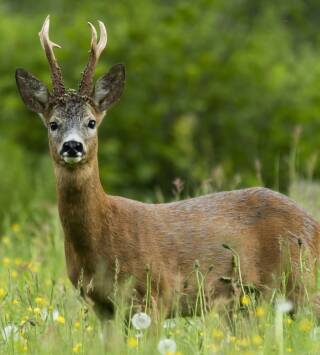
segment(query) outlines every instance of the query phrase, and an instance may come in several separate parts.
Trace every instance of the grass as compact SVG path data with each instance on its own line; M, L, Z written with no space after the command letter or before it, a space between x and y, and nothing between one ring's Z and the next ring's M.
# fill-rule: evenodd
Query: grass
M63 238L55 206L49 205L44 209L42 204L32 217L14 213L14 220L8 215L1 231L0 254L0 354L104 354L104 344L99 322L67 279L64 259ZM151 326L144 330L139 330L132 326L125 337L113 337L108 345L114 354L161 354L157 349L160 339L172 339L176 345L176 350L172 352L168 347L167 355L212 354L318 354L320 347L320 330L308 304L302 306L293 320L286 312L267 303L257 303L253 297L245 295L237 305L230 324L226 312L217 312L223 305L219 304L209 313L203 313L200 317L178 318L171 322L158 321L151 315ZM320 202L319 185L304 182L292 186L290 193L294 198L317 217L317 209ZM125 333L120 310L116 323L116 332L120 334Z

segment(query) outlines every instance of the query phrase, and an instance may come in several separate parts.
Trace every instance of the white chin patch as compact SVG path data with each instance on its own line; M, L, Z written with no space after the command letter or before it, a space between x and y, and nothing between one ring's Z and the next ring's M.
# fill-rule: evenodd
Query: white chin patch
M68 164L75 164L81 161L82 160L82 156L75 157L71 157L65 156L63 158L64 162L66 162Z

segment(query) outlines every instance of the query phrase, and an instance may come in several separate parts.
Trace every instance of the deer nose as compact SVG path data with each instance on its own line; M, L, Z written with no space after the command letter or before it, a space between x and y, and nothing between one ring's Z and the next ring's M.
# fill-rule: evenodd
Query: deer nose
M83 148L83 144L80 142L75 141L71 140L63 143L62 149L60 153L62 155L66 155L70 157L75 157L80 156L82 155L84 150Z

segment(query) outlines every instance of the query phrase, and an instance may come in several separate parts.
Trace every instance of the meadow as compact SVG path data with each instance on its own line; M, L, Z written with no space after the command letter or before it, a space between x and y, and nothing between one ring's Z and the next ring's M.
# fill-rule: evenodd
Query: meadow
M1 232L0 263L0 354L104 354L104 344L100 325L96 317L67 279L64 257L63 238L55 204L35 205L33 217L17 212L12 220L9 215ZM108 344L111 349L110 354L164 354L168 355L211 354L318 354L320 347L320 329L308 304L300 305L300 309L294 318L289 316L290 304L284 300L279 301L280 294L275 294L273 302L267 303L256 299L249 293L239 298L231 320L219 305L208 313L203 312L200 317L182 318L178 317L170 321L159 319L152 314L146 315L142 314L140 323L131 318L130 327L126 330L123 321L123 308L119 307L115 325L118 336L113 336ZM319 215L320 195L320 185L306 181L293 183L289 194L316 217Z
M48 12L52 15L52 39L63 46L57 53L67 85L75 88L87 59L90 37L87 21L104 20L108 30L108 47L97 68L97 78L117 63L124 63L127 71L126 89L120 103L110 113L100 128L99 151L101 180L107 192L148 202L164 202L216 191L261 185L285 192L320 221L320 166L319 161L320 63L319 0L270 1L242 0L229 2L218 0L190 0L153 1L145 0L92 1L80 0L0 0L2 46L0 50L0 354L104 354L104 342L99 321L68 280L65 267L63 235L58 216L55 198L55 183L48 153L46 132L41 121L25 108L18 94L14 78L16 68L21 67L29 70L46 83L50 84L50 72L39 42L38 33ZM271 302L256 299L250 292L236 299L232 318L219 302L208 314L201 303L202 275L199 275L199 302L201 316L175 319L167 323L145 308L140 315L131 314L129 328L122 322L125 309L120 305L116 318L115 333L108 344L112 354L178 355L211 354L320 354L320 329L308 303L302 304L294 318L289 316L291 305L276 291Z

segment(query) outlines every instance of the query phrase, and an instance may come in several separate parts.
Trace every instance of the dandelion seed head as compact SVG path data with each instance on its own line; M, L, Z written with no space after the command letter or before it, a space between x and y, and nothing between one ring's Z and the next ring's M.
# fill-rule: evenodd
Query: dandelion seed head
M166 354L171 352L174 353L176 352L176 348L177 348L175 341L172 339L167 338L160 340L157 347L158 351L163 355L167 355Z
M171 329L176 327L176 323L174 319L168 319L164 321L163 324L163 328L166 329Z
M134 328L139 330L146 329L150 326L151 322L151 318L146 313L140 312L135 314L134 314L132 318L132 324Z
M293 308L293 303L291 301L284 299L279 299L276 304L276 311L280 313L286 313L290 312Z

